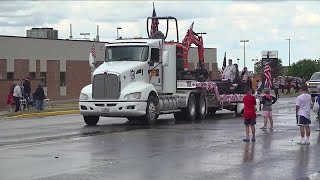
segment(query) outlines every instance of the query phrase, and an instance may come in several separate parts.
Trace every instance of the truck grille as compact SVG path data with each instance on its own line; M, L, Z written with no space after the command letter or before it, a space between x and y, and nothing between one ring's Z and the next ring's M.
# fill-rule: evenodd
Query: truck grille
M118 75L114 74L98 74L94 76L93 81L92 90L93 94L92 95L93 99L119 99L120 93L120 80Z

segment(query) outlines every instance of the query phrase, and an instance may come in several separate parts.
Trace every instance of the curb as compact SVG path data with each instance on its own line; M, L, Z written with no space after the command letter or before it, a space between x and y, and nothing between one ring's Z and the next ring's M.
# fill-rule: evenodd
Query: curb
M33 113L27 114L23 114L14 116L6 117L4 118L12 119L17 118L34 117L52 116L62 115L73 114L78 114L81 112L78 110L70 110L66 111L61 111L45 112Z

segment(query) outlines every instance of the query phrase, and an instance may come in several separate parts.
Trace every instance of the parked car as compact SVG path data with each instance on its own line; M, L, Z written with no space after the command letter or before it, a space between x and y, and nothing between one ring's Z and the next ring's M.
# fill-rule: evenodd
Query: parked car
M309 92L313 97L317 95L318 94L319 94L317 90L317 88L320 84L320 72L315 72L311 77L309 81L307 81L308 88Z

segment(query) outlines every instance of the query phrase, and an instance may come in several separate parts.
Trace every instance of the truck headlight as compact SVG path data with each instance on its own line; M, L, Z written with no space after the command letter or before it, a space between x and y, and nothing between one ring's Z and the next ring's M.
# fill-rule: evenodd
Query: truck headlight
M139 99L141 98L141 92L137 92L135 93L131 93L126 95L124 99L130 100Z
M82 100L88 100L89 98L89 96L83 93L80 93L80 95L79 99Z

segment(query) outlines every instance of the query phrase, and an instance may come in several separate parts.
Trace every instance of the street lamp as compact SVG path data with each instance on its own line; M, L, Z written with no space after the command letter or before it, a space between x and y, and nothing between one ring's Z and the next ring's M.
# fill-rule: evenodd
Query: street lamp
M237 63L239 67L239 63L240 59L238 57L237 62Z
M287 38L289 39L285 39L289 41L289 67L290 65L290 38Z
M246 67L245 62L245 43L250 41L248 40L241 40L239 41L244 43L244 67Z
M123 29L121 27L117 27L117 39L119 39L119 30Z

